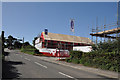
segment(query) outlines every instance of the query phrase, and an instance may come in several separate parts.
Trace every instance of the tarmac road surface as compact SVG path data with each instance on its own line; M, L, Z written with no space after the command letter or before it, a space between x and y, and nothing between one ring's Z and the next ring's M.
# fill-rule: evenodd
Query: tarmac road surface
M109 78L104 76L103 76L87 71L77 69L67 66L62 65L48 61L43 60L38 58L36 58L40 56L35 57L34 55L24 54L26 53L21 53L17 50L7 50L5 51L9 52L7 56L5 58L7 65L7 66L11 67L10 68L6 67L3 67L3 76L4 74L3 78L52 78L59 79L57 78L66 79L79 80L80 77L80 79L83 78L91 78L91 79L92 80L92 78L97 78L95 79L97 80L101 79L104 80L101 78L104 78L106 80L111 80L106 78ZM12 69L8 71L7 69ZM10 72L12 73L9 73Z

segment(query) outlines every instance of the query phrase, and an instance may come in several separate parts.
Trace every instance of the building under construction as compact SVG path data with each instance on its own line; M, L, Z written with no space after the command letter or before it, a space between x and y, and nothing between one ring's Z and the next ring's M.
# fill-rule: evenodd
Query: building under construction
M87 48L86 52L87 51L90 51L91 49L90 45L91 46L93 44L91 40L88 38L76 36L67 35L61 34L52 33L46 32L48 33L42 32L40 37L38 37L38 38L35 42L35 47L42 53L48 56L60 56L65 57L69 56L69 51L74 49L79 50L79 51L84 49Z

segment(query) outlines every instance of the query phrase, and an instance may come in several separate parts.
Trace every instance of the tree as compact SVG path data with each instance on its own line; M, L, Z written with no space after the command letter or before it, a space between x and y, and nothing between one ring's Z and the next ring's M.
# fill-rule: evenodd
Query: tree
M24 45L25 46L31 45L30 44L29 42L25 42Z
M9 35L7 40L6 38L5 41L7 45L6 46L11 49L12 48L21 48L22 44L21 42L20 44L21 39L14 38L13 36Z
M14 40L13 36L9 35L8 38L7 42L10 49L13 45L13 40Z
M33 44L34 47L35 45L35 40L39 37L34 37Z
M20 41L15 41L14 44L14 48L21 48L22 47L22 43L18 42Z

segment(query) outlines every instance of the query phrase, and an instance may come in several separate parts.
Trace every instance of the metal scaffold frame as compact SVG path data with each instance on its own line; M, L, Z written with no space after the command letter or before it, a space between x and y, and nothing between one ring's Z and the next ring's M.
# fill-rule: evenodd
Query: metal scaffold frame
M98 27L98 17L96 18L96 29L93 29L93 25L92 25L92 33L89 34L92 36L92 41L93 41L93 36L95 36L96 37L96 40L95 41L96 41L96 45L98 41L98 37L101 38L101 41L102 41L102 38L104 38L104 43L106 38L111 40L111 39L117 39L120 38L120 35L118 35L120 33L120 20L119 20L120 15L119 15L120 13L119 13L120 2L117 3L117 21L113 23L110 24L106 24L106 17L104 17L104 25L102 25L102 26ZM102 29L100 30L100 29ZM112 28L112 29L111 29ZM100 32L101 31L101 32Z

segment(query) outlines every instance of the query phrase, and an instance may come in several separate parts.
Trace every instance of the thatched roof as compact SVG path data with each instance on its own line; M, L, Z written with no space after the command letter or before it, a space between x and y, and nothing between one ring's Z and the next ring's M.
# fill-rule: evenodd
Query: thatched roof
M50 40L61 41L68 42L81 43L89 44L93 44L93 42L88 38L76 36L67 35L61 34L52 33L48 33L48 35L44 35L46 34L43 32L42 32L45 40Z

